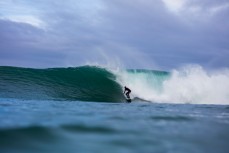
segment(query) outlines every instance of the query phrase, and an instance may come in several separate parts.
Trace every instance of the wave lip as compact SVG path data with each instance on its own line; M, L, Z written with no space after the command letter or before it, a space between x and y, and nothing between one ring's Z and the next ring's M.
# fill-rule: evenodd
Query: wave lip
M38 69L27 68L9 67L0 67L0 76L0 98L10 98L36 100L72 100L105 102L114 102L123 101L124 99L122 92L122 87L115 81L117 77L106 69L93 66L81 66L83 67L69 68L60 68Z

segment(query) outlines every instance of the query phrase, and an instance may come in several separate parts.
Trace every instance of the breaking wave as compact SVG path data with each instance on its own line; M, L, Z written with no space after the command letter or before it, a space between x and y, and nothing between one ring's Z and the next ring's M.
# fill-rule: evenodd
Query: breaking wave
M131 94L131 98L137 101L141 100L160 103L184 103L207 104L229 104L229 71L226 69L219 72L208 72L199 66L192 66L186 67L180 70L174 70L170 72L140 69L122 70L114 70L93 66L84 66L72 68L55 68L41 69L23 68L2 66L0 69L0 98L34 99L37 100L71 100L102 102L124 102L125 100L123 93L123 86L127 86L132 90Z
M229 104L229 70L227 69L221 71L215 72L209 72L205 71L202 67L198 66L188 66L178 70L174 70L170 73L166 72L151 71L141 70L135 70L119 73L120 77L119 83L130 87L133 91L132 96L148 101L160 103L182 103L205 104Z

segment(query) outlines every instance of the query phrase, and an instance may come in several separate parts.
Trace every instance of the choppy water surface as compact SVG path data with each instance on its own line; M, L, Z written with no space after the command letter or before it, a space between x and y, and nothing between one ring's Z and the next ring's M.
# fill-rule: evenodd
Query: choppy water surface
M105 153L165 153L201 153L205 152L212 153L225 153L229 152L229 106L221 105L168 104L157 104L144 102L122 103L108 103L69 101L51 101L0 99L0 153L14 153L53 152L60 153L64 152L73 153L77 152L84 153L90 153L94 152Z
M207 72L200 67L196 67L186 68L185 70L168 72L142 69L123 70L119 69L115 70L96 66L82 66L73 68L54 68L42 69L11 67L0 66L0 153L38 153L42 152L69 153L181 153L229 153L229 71ZM123 94L123 86L128 86L132 91L130 95L132 99L132 103L125 103L125 98Z

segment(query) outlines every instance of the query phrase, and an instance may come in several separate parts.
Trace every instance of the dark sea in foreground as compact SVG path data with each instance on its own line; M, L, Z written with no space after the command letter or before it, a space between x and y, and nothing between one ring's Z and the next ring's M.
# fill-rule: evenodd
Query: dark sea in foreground
M209 74L200 68L171 73L161 71L138 69L116 71L95 66L84 66L72 68L58 68L38 69L0 66L0 153L229 153L229 73ZM128 86L132 91L130 95L132 99L132 103L127 103L123 93L123 86ZM172 104L176 102L181 104Z
M39 153L43 152L68 153L135 153L229 153L229 106L221 105L205 105L183 104L158 104L146 102L120 103L109 103L70 101L46 101L28 100L0 99L0 153Z

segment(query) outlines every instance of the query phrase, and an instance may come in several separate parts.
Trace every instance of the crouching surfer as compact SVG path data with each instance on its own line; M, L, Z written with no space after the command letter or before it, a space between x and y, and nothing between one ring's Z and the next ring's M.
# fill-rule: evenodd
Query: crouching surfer
M129 93L130 95L131 91L131 90L125 86L124 89L124 93L129 100L130 98Z

